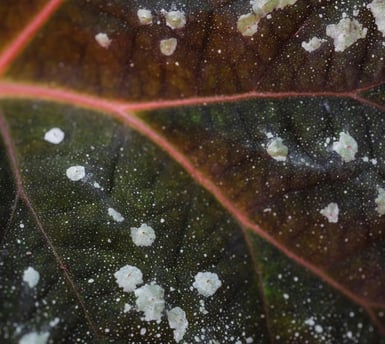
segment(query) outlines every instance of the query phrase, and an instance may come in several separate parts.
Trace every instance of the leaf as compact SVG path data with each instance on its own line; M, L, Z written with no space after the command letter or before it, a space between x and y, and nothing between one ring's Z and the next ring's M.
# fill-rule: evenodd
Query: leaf
M252 11L248 1L183 1L175 5L160 1L16 1L0 4L2 36L0 40L0 241L0 339L6 343L31 343L37 335L42 342L189 343L384 343L385 286L381 190L384 186L383 130L384 100L384 43L375 12L362 1L297 1L263 16L253 37L243 36L237 29L237 18ZM139 291L124 291L116 279L116 272L128 265L140 269L144 277L134 288L153 283L164 289L164 309L158 316L145 314L137 302ZM337 25L341 19L349 19L350 27L361 24L365 35L342 51L336 51L336 43L326 33L326 25ZM200 294L195 278L200 271L218 275L220 287L210 296ZM140 228L153 227L156 241L150 246L138 246L131 234L132 228ZM184 310L188 325L186 331L169 324L166 313L177 306ZM187 25L176 30L167 24L165 11L184 11ZM159 41L170 37L178 39L175 52L168 57L161 53ZM152 25L139 25L137 9L151 9ZM301 46L315 36L325 41L312 53ZM46 137L52 128L60 128L65 137L52 136ZM339 141L348 142L347 152Z

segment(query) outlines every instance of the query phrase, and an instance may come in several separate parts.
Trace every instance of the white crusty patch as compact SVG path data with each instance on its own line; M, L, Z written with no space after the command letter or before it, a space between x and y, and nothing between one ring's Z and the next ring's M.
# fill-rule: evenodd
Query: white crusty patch
M27 283L30 288L34 288L38 283L40 279L40 275L39 272L32 267L28 267L23 273L23 281Z
M124 217L119 212L112 208L108 208L108 215L112 217L113 220L117 222L121 222L124 221Z
M321 44L327 41L325 39L321 39L317 37L313 37L307 42L303 41L301 44L302 48L308 52L312 52L320 48Z
M214 295L217 290L221 287L222 283L216 273L206 272L200 272L195 275L195 282L194 280L193 287L199 291L197 292L203 296L208 297Z
M62 142L64 138L65 135L63 131L59 128L54 127L47 131L44 136L44 140L50 143L54 144L58 144Z
M334 142L333 145L333 149L336 153L340 155L340 156L344 162L349 162L355 160L355 155L357 154L358 150L358 145L355 139L348 133L344 132L340 132L340 134L339 141Z
M376 23L378 29L382 34L385 38L385 1L383 0L373 0L367 7L370 9L375 19L375 23Z
M170 328L174 330L173 332L174 334L174 338L177 343L181 341L183 338L186 332L188 326L188 322L186 317L186 313L179 307L176 307L167 312L168 321Z
M328 222L332 223L336 223L338 222L339 208L337 203L331 202L326 207L321 210L320 209L320 213L328 219Z
M39 332L31 332L24 335L23 336L19 341L19 344L46 344L48 340L50 334L47 332L37 333Z
M116 272L114 274L116 281L120 288L123 288L124 293L125 292L130 292L134 291L137 287L139 285L143 283L143 275L141 271L141 270L134 266L129 265L125 265L120 269Z
M274 137L268 144L266 150L269 155L274 159L278 161L286 161L288 153L288 148L283 142L282 138L278 137Z
M112 41L108 36L106 33L99 33L95 35L95 39L98 44L102 47L106 49L108 49Z
M131 237L133 241L136 246L151 246L155 240L156 239L156 235L154 229L146 224L142 224L139 228L133 227L131 229Z
M179 29L183 28L186 24L186 17L184 12L178 10L174 10L170 11L162 10L162 13L165 17L166 21L166 25L170 27L172 29Z
M326 35L332 38L334 42L334 47L336 52L342 52L349 47L355 43L360 39L365 38L367 33L367 28L363 28L362 24L355 19L344 18L339 21L339 24L333 24L327 25L326 30Z
M375 200L376 208L374 209L378 212L379 216L381 216L385 214L385 190L382 188L378 188L378 195L376 199Z
M175 52L177 45L177 39L175 38L170 38L168 39L164 39L160 41L160 50L163 55L167 56L171 56Z
M146 9L139 9L137 12L137 16L139 21L141 25L148 25L152 24L152 21L153 17L151 11Z
M85 169L83 166L77 165L75 166L73 166L69 167L66 171L66 177L72 181L78 181L84 178L85 176Z
M143 312L145 321L160 321L165 307L164 294L164 289L155 283L146 284L140 288L136 289L134 293L136 297L136 304L137 310Z

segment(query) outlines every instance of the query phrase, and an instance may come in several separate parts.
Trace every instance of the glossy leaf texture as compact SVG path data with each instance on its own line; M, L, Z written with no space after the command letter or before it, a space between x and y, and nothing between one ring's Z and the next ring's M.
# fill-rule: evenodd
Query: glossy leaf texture
M199 1L60 1L4 0L0 5L0 197L0 343L13 343L335 343L385 343L385 232L385 156L384 152L385 70L384 6L378 1ZM255 16L264 11L253 36L242 35L237 22L246 15ZM141 269L142 281L129 272L125 277L132 289L124 291L115 274L126 265ZM216 279L204 282L211 292L201 291L196 279L202 271L217 275L220 287L212 289ZM145 301L152 311L142 309L139 292L157 286L165 295L149 295ZM136 241L133 229L153 227L155 242L145 233ZM175 51L163 51L161 40L176 38ZM177 306L186 314L174 325L171 315ZM137 10L148 10L147 16L141 24ZM319 47L308 45L312 38L318 38Z

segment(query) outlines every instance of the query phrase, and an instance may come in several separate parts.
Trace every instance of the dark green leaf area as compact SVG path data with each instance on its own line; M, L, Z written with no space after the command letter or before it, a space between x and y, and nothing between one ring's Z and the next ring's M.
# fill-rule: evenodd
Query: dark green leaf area
M92 327L96 328L98 337L106 342L137 343L174 343L174 338L164 313L160 322L142 320L144 314L136 309L134 292L126 293L116 283L114 273L127 264L142 270L145 285L154 282L165 290L166 311L178 306L184 310L189 324L183 341L191 344L196 338L205 338L204 342L223 343L251 338L260 343L269 342L257 277L241 229L207 192L193 182L189 176L161 150L145 138L110 117L70 107L37 102L8 102L2 103L14 143L19 167L28 197L42 224L42 229L37 229L29 210L24 209L20 215L32 222L29 230L40 237L42 230L46 233L67 269L91 319ZM59 264L47 247L47 241L37 246L42 250L32 255L29 264L39 270L41 280L53 289L57 283L67 288L67 297L73 297L75 293L72 287L62 284L63 276L56 278L49 266ZM223 284L215 294L207 298L201 295L192 286L196 273L206 271L216 273ZM136 246L131 236L131 228L146 224L155 230L156 238L150 247ZM44 140L45 132L54 127L60 127L65 133L64 141L56 145ZM73 181L66 176L67 169L77 165L85 167L85 175L81 180ZM60 306L56 310L64 327L70 318ZM125 220L117 222L109 213L109 208L119 212ZM10 262L6 269L13 269L19 280L26 263L17 271ZM37 309L29 315L39 327L44 325L34 318L39 313ZM9 254L18 257L12 245ZM11 231L20 231L16 222ZM39 262L48 260L51 265L46 265ZM58 290L57 298L64 302ZM61 334L67 336L68 332L63 330ZM125 312L129 304L133 308ZM40 282L35 288L40 291Z
M370 319L364 310L339 294L321 280L316 278L275 249L267 244L251 231L249 235L254 250L258 253L258 266L263 277L268 309L268 319L275 342L280 343L299 343L303 344L324 343L355 343L360 344L383 343Z
M384 116L379 110L348 99L324 98L298 98L281 100L252 100L235 103L156 111L143 114L146 121L163 134L191 159L197 169L205 173L236 206L239 211L247 215L277 240L299 256L325 270L354 292L371 301L384 302L385 276L382 272L385 259L383 248L385 216L378 210L380 206L379 189L384 187ZM339 142L341 133L351 136L357 143L358 150L352 161L345 161L335 149L335 143ZM281 138L288 151L285 161L278 161L269 154L268 147L276 138ZM332 222L320 212L331 203L337 203L339 210L337 221Z

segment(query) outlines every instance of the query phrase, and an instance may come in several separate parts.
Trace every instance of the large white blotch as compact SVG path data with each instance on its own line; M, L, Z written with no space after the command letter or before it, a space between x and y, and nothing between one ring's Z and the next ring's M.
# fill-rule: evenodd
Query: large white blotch
M196 274L194 284L193 282L193 286L196 290L197 288L198 293L206 297L208 297L214 295L217 290L221 287L222 283L216 273L206 272L200 272Z
M123 288L124 293L125 292L130 292L134 291L137 287L139 285L143 283L143 275L141 271L141 270L134 266L129 265L125 265L120 269L116 272L115 271L114 276L119 287Z
M355 160L355 156L358 151L358 145L355 139L348 133L344 132L340 132L340 134L339 141L334 142L333 145L333 150L338 154L339 154L344 162L349 162Z
M286 161L288 153L288 148L283 142L282 138L278 137L276 137L271 140L267 146L266 150L269 155L274 159L278 161Z
M138 310L144 312L144 320L149 321L160 321L165 307L164 294L164 289L158 285L153 283L151 284L147 284L135 290L136 302L136 306Z
M27 283L30 288L34 288L38 283L40 278L40 276L39 272L32 267L28 267L23 273L23 281Z
M331 202L333 203L329 203L324 209L320 210L320 213L328 219L328 222L332 223L336 223L338 222L339 208L337 203Z
M326 35L330 37L334 40L334 47L336 52L343 52L347 48L354 44L360 39L365 38L367 33L367 28L363 28L362 24L360 24L356 19L342 18L338 24L333 24L327 25L326 30Z
M46 344L48 340L50 334L47 332L37 333L39 332L30 332L30 333L23 335L24 336L20 339L19 344Z
M375 19L375 22L379 31L382 32L382 33L385 38L385 1L383 0L373 0L367 7L370 9Z
M174 331L174 338L176 342L178 342L182 340L186 332L188 326L188 322L186 317L186 313L179 307L176 307L167 312L167 315L170 328L175 330Z
M382 188L378 188L378 195L376 199L375 198L376 207L375 209L378 213L381 216L385 214L385 190Z

